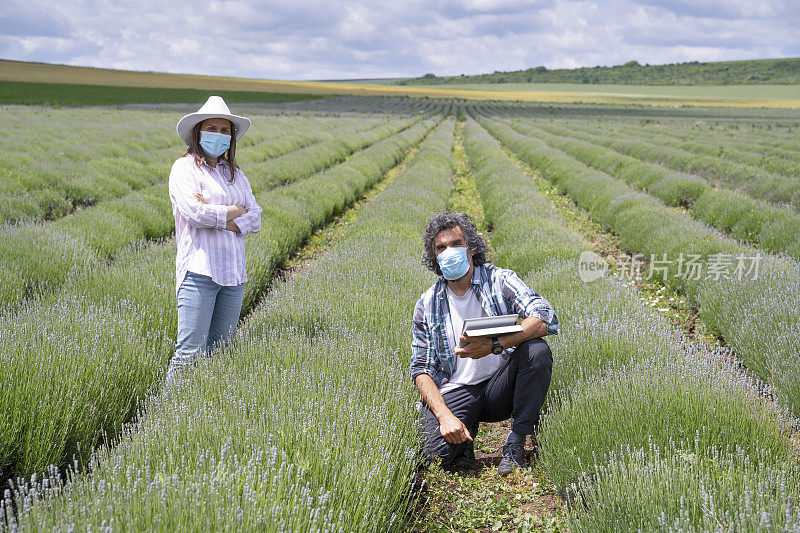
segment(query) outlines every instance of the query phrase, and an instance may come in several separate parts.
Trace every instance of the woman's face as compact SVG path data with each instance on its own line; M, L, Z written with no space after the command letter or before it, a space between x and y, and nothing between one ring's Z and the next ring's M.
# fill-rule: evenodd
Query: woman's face
M228 135L231 135L231 123L227 119L215 117L204 120L201 124L200 130L204 131L220 133Z

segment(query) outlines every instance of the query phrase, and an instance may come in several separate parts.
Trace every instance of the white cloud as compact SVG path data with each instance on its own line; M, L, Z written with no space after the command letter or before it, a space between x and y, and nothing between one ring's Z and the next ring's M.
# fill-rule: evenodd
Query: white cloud
M60 5L44 0L11 0L0 9L0 57L128 69L288 79L317 79L420 75L429 71L441 75L518 69L541 65L551 68L618 64L633 59L646 63L800 56L800 38L794 28L800 26L800 6L792 0L669 0L566 1L562 0L418 0L380 3L363 0L295 0L291 2L231 0L216 0L206 3L145 0L136 3L95 0Z

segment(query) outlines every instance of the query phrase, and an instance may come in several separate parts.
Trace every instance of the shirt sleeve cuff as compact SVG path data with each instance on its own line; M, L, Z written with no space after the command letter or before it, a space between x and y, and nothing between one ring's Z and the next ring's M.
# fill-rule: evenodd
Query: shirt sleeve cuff
M220 205L218 206L213 206L216 211L216 229L224 230L227 226L227 206Z
M239 229L242 236L244 236L254 232L255 230L255 226L254 221L251 221L252 217L247 215L251 214L249 212L244 215L233 219Z
M552 313L548 320L542 319L545 323L547 331L546 335L557 335L559 332L560 323L555 313Z
M528 316L538 318L545 323L548 335L551 334L558 334L559 328L559 322L555 314L550 307L545 308L534 308Z
M413 368L410 373L412 382L415 382L417 376L424 374L428 375L432 377L431 373L428 369L418 368Z

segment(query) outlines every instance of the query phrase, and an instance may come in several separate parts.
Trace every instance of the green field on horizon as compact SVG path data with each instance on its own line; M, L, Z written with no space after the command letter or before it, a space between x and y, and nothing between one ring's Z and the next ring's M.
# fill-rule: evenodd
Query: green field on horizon
M484 91L521 92L566 93L615 96L620 97L629 96L636 97L645 96L650 97L655 96L689 98L708 98L724 100L730 99L743 100L800 100L800 86L792 85L731 85L717 86L705 85L687 86L665 85L620 85L560 83L483 83L481 84L454 84L426 85L426 87Z
M549 103L582 103L663 107L692 106L709 107L800 108L800 90L795 86L766 85L736 86L656 86L561 84L530 84L526 83L405 86L391 85L387 79L365 80L342 80L334 82L285 81L118 70L27 62L0 60L0 103L67 105L83 105L181 101L182 96L173 91L194 91L219 94L235 92L239 102L288 101L312 97L351 95L377 97L400 96L420 98L521 101ZM163 95L156 95L155 91L164 91Z

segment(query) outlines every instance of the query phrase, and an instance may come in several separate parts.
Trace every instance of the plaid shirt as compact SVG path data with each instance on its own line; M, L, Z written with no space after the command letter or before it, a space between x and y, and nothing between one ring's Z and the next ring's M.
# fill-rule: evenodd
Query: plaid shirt
M420 297L416 304L413 321L413 337L410 369L412 380L422 373L430 375L438 387L444 384L455 371L456 358L452 348L456 343L456 334L452 329L448 300L446 291L447 281L442 277ZM517 313L521 318L536 317L546 323L548 335L558 333L559 322L549 302L532 290L511 270L487 263L475 267L470 286L489 317ZM514 346L502 351L501 357L506 360L513 352Z

